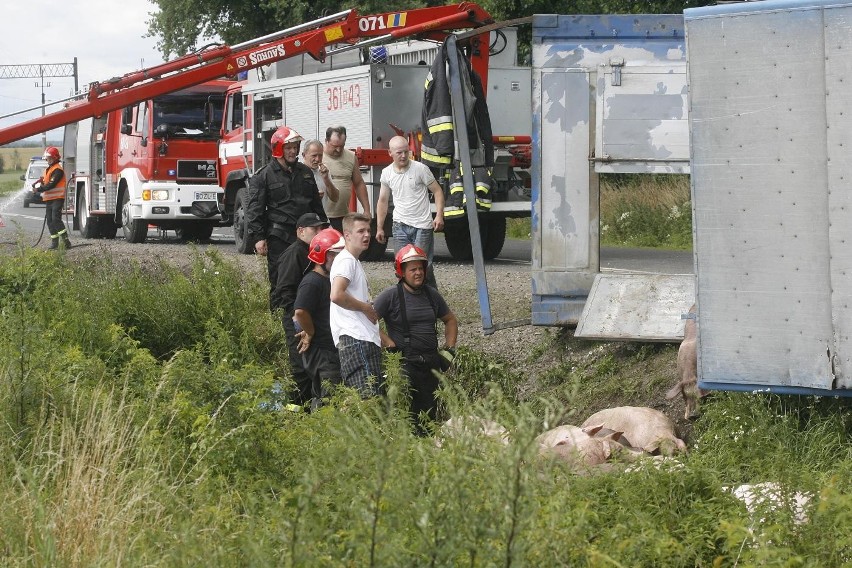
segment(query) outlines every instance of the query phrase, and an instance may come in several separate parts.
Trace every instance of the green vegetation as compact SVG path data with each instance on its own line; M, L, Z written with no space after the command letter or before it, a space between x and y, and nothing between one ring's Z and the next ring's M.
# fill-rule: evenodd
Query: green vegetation
M600 224L601 244L612 246L631 246L685 249L690 249L692 245L692 221L689 177L670 175L613 175L604 177L601 182L600 205Z
M389 357L389 397L366 402L344 391L317 414L285 411L288 371L279 322L266 311L266 289L212 252L200 254L185 272L160 264L121 266L93 258L76 265L62 257L21 247L14 255L0 258L0 418L5 432L0 438L0 539L4 566L673 566L842 565L852 559L852 417L844 400L716 393L702 405L703 414L694 427L692 451L677 462L577 477L563 464L536 457L535 434L566 419L576 423L623 388L623 404L640 400L655 383L635 378L661 371L654 366L672 347L590 347L564 333L547 333L546 346L529 354L531 364L544 352L557 353L561 368L537 386L528 385L522 371L469 350L460 350L458 366L443 390L447 414L495 418L512 433L508 446L464 435L442 441L414 436L403 410L398 361ZM813 494L816 502L803 526L781 512L760 512L761 525L723 487L774 480Z

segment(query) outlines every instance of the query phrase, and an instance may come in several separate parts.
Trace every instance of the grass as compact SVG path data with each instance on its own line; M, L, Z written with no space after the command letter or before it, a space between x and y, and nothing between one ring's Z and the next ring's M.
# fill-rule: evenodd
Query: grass
M632 246L666 248L688 250L692 245L692 222L689 177L681 175L615 175L602 177L600 199L600 226L601 244L612 246Z
M681 175L605 175L600 178L600 232L601 244L607 246L649 247L682 250L690 250L692 245L691 205L689 177ZM507 219L507 238L528 239L531 234L531 219L527 218Z
M344 390L317 414L287 412L273 383L290 380L279 324L265 309L265 288L213 253L199 254L190 269L181 273L162 265L121 267L95 258L74 266L61 256L22 248L0 259L0 475L0 540L5 566L57 565L444 566L671 566L842 565L852 559L852 421L848 401L825 398L716 393L702 405L703 415L694 425L692 451L671 464L642 463L628 472L620 465L594 476L576 476L566 464L537 456L534 439L544 426L582 419L600 405L642 403L670 382L660 363L672 364L673 347L581 343L566 333L546 335L547 350L558 350L561 366L538 387L530 389L522 370L470 350L460 349L458 366L444 381L442 400L450 416L472 415L498 421L510 432L507 445L465 433L436 440L414 436L406 412L398 359L388 358L388 397L364 401ZM806 525L796 525L784 510L767 512L761 524L724 488L766 480L815 496Z

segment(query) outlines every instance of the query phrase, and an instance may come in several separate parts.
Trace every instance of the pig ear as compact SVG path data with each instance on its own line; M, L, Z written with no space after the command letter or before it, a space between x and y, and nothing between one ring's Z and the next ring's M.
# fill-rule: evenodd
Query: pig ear
M604 436L602 436L602 439L606 439L621 443L619 441L619 440L623 435L625 433L618 431L613 431L608 434Z
M582 431L590 436L594 437L604 426L603 424L599 424L601 425L582 427Z

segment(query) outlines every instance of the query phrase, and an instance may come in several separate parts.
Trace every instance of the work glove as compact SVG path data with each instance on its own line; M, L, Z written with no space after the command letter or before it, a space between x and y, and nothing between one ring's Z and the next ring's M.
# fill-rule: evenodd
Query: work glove
M439 355L446 360L449 365L452 365L455 359L456 355L456 349L453 347L445 347L439 351Z

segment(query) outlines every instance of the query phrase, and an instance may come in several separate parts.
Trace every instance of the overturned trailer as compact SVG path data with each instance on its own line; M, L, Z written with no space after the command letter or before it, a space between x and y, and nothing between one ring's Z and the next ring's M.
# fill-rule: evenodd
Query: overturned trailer
M852 116L846 108L852 96L852 3L815 0L772 0L690 9L682 16L535 16L533 28L533 212L532 321L539 325L594 324L589 337L632 339L678 339L683 330L682 313L696 300L699 320L698 384L706 389L761 390L791 394L852 395L852 249L852 195L846 186L852 178L852 164L845 155L852 144ZM695 275L601 274L599 256L598 175L605 172L691 173Z
M700 315L699 384L706 388L733 390L769 390L778 393L852 395L852 202L852 163L847 156L852 143L852 115L848 109L852 94L852 2L787 0L735 4L684 11L687 36L692 159L692 193L697 295Z
M683 335L681 315L689 309L694 295L692 275L640 275L602 274L600 269L599 176L603 173L689 173L689 157L686 79L686 53L682 15L627 15L595 16L537 15L533 17L532 48L533 75L532 260L532 323L539 325L579 325L587 337L631 339L674 340Z

